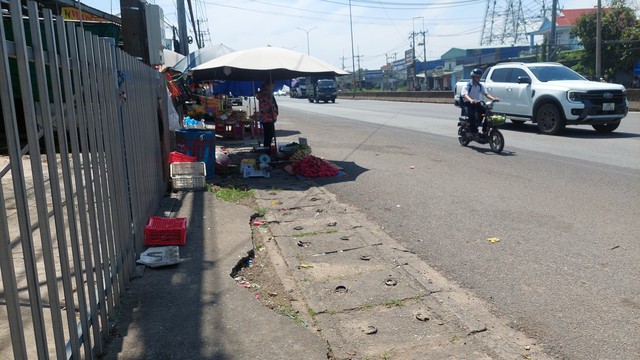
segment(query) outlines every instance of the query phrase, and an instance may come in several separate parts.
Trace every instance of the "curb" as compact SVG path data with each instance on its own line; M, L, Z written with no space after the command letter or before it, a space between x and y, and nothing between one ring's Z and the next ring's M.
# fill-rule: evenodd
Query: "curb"
M411 341L394 349L401 358L448 357L452 356L466 358L471 354L496 359L533 358L546 360L552 358L544 353L544 349L525 334L515 331L490 313L489 305L474 297L456 284L446 279L435 270L418 258L416 254L406 249L350 206L338 203L335 195L314 185L312 181L308 181L309 186L300 198L305 196L309 190L328 204L338 204L337 207L350 209L342 219L344 223L356 224L367 230L375 238L368 240L383 245L378 247L381 262L388 264L387 268L398 272L426 291L404 310L400 308L387 309L381 304L375 305L369 310L358 307L334 312L322 312L314 319L308 314L309 300L316 304L323 299L310 299L305 296L322 295L316 291L319 284L313 280L306 284L306 292L296 280L290 263L288 265L276 235L272 231L271 224L281 225L275 216L265 215L267 227L254 232L254 236L265 245L277 273L286 289L296 300L291 305L312 324L308 327L327 342L328 354L335 355L339 358L355 353L361 356L369 356L368 350L374 353L388 340L383 334L378 335L380 340L371 344L367 343L375 338L361 338L353 334L353 323L374 324L383 332L388 329L389 323L376 323L395 312L398 317L393 320L398 325L396 337L410 339L416 336L425 336L411 332L411 325L406 323L407 312L418 306L429 312L439 327L432 328L428 342L411 345ZM259 189L255 199L264 207L266 202L274 203L273 192ZM431 337L450 339L434 348ZM370 300L360 298L361 305ZM331 287L332 281L322 285ZM368 281L364 274L361 281ZM346 277L344 281L353 281ZM324 257L324 262L331 261ZM283 240L290 238L284 235ZM269 209L274 210L273 204Z

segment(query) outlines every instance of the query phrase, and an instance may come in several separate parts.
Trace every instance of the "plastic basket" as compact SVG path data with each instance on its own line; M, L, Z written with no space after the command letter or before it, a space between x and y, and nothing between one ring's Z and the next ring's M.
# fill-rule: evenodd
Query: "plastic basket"
M176 151L174 151L169 153L169 162L170 164L178 162L194 162L198 159L194 156L187 155Z
M206 167L204 162L179 162L170 164L170 173L172 184L172 188L175 190L196 190L206 188Z
M206 188L206 180L204 176L178 176L176 177L172 177L171 182L172 180L172 188L175 190L198 190Z
M489 118L489 124L493 126L500 126L505 124L506 118L505 116L501 115L491 115Z
M145 237L144 246L154 246L181 245L185 245L186 241L186 230L187 218L172 218L154 217L156 216L150 218L148 223L145 227Z
M190 176L206 176L206 167L204 162L183 162L185 163L179 162L181 163L172 163L170 166L170 177L183 176L187 175Z

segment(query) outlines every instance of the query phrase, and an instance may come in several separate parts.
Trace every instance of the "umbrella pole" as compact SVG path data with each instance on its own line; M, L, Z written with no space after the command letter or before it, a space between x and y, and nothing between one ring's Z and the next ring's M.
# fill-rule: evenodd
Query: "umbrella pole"
M276 153L277 155L278 150L277 139L275 127L276 120L273 123L273 143L275 147ZM270 70L269 72L269 80L270 84L273 84L272 75ZM272 90L271 94L272 98L274 96ZM271 149L266 150L270 152L271 152Z

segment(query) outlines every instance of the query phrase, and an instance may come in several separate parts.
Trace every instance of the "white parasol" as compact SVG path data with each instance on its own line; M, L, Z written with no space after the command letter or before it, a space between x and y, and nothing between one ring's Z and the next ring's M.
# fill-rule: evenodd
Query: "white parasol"
M250 80L254 81L269 80L279 80L292 79L296 77L314 75L321 75L332 76L347 75L348 73L317 58L298 52L286 49L274 47L261 47L238 51L221 56L197 66L192 69L192 75L195 80Z
M183 73L197 66L224 55L234 52L235 50L221 43L216 45L205 47L194 51L190 53L180 61L170 68L173 70L182 73Z

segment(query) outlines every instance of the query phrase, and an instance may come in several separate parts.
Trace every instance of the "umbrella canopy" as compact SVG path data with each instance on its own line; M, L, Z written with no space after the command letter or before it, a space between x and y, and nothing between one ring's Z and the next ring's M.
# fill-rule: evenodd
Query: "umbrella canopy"
M213 46L206 47L196 50L189 54L180 61L170 68L175 71L183 73L193 68L206 62L221 56L227 54L234 52L235 50L221 43Z
M171 50L165 49L163 49L164 61L164 63L161 68L161 71L165 70L164 69L172 67L185 57L184 55L178 53Z
M258 81L291 79L297 77L311 75L323 75L330 76L345 75L349 73L314 57L287 49L272 47L260 47L251 49L233 52L219 57L195 67L192 70L193 78L197 80L253 80Z

